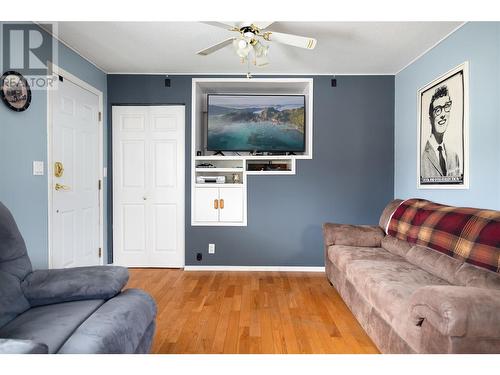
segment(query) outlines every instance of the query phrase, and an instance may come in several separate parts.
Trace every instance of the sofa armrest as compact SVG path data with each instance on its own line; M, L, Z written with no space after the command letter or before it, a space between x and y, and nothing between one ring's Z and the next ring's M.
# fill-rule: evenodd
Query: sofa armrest
M439 286L427 286L419 289L411 296L409 306L411 319L414 319L415 323L420 324L425 320L441 333L446 336L456 336L500 338L500 290L496 290L461 286L441 285Z
M123 267L111 266L95 266L93 267L82 267L63 269L41 270L37 270L28 275L24 280L21 285L24 294L31 306L45 305L50 304L77 300L94 299L102 299L106 300L114 296L120 292L127 282L129 277L127 269Z
M342 224L324 223L323 227L324 243L326 247L333 245L360 246L363 247L380 247L382 239L385 237L385 233L379 226L363 225L350 225Z
M48 346L45 344L35 342L31 340L9 339L0 339L0 354L48 354Z

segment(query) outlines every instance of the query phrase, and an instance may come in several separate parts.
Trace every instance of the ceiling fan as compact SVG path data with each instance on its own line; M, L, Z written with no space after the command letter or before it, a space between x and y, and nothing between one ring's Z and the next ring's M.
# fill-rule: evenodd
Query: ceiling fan
M204 23L239 33L239 35L225 40L207 48L197 52L198 55L205 56L217 51L227 46L232 44L236 53L242 60L242 62L249 61L252 53L254 57L253 61L254 65L261 67L269 64L268 55L269 45L262 43L262 41L275 42L296 47L308 49L314 49L318 40L313 38L283 33L276 32L266 29L274 22L204 22Z

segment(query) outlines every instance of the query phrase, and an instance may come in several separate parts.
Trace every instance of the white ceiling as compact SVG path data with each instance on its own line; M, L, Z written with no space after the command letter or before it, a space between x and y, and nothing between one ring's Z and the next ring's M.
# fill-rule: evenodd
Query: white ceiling
M251 67L252 73L275 74L394 74L460 26L461 22L277 22L269 26L270 30L313 37L319 42L313 51L271 43L269 51L270 64L263 68ZM235 33L206 24L195 22L59 22L57 37L107 73L168 73L172 74L191 73L244 73L248 70L246 64L241 64L231 45L209 56L197 56L197 51L235 35Z

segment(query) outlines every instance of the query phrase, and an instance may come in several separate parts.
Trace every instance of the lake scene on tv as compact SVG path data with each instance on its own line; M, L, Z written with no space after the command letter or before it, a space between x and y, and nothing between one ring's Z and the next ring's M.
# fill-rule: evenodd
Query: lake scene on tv
M250 96L220 95L208 95L208 119L207 148L211 151L256 151L279 152L303 152L305 147L305 98L301 95L290 96L278 95L267 96L261 95Z

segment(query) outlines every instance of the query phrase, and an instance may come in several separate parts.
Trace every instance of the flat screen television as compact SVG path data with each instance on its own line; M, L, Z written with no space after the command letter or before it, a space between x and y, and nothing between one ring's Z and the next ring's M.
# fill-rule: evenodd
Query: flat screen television
M305 95L245 95L207 94L208 117L207 136L207 151L262 152L305 152Z

